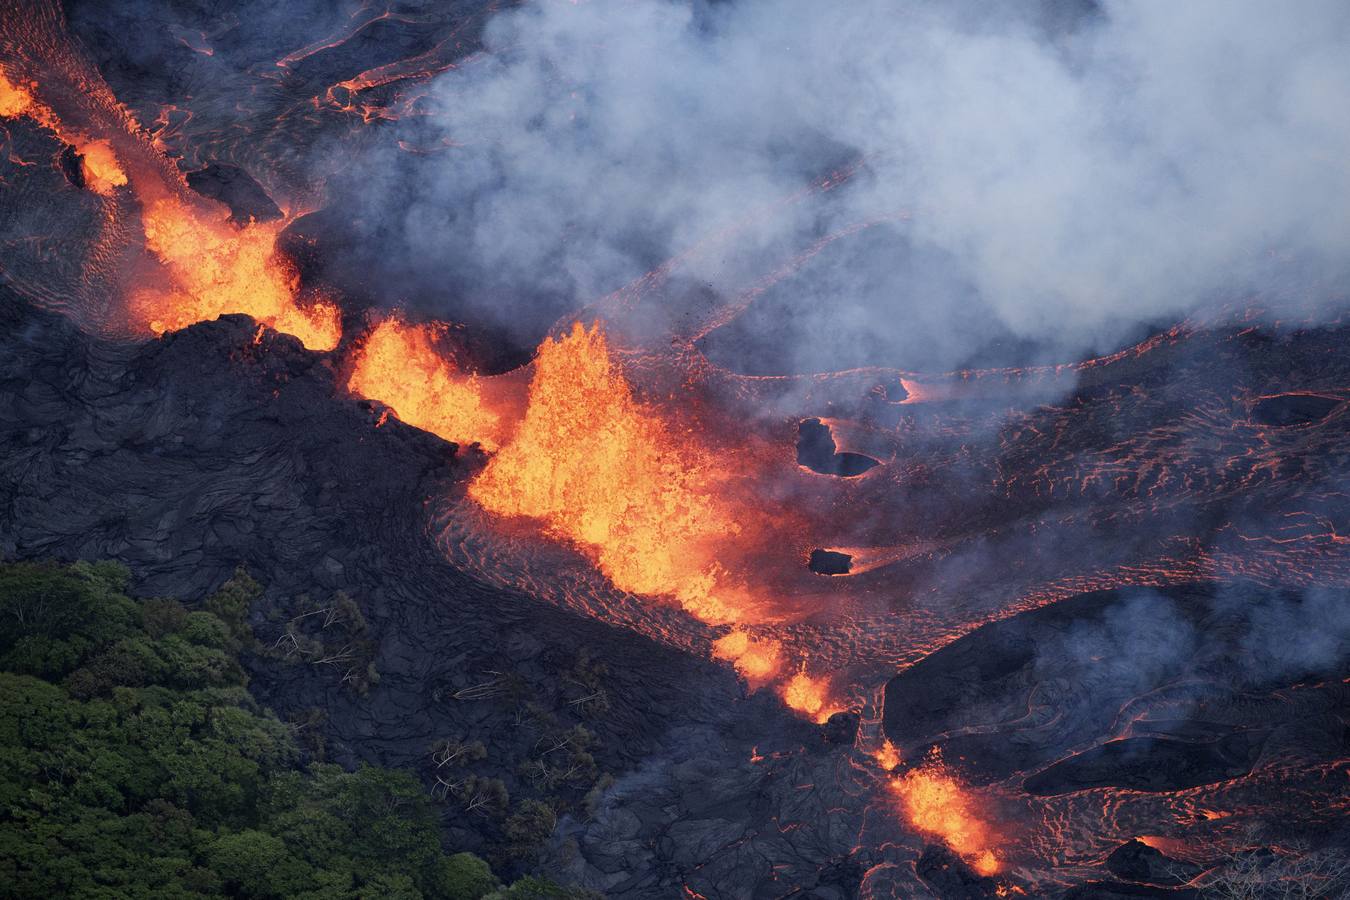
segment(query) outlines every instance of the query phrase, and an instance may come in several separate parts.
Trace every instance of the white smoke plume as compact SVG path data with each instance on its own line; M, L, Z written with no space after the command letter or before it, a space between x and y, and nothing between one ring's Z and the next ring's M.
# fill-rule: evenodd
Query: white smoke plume
M1222 305L1255 302L1276 316L1333 314L1345 307L1350 231L1350 5L1330 0L1288 4L1245 2L1027 4L991 12L985 4L738 0L728 3L540 0L496 15L486 28L484 53L437 79L430 118L417 123L419 141L448 146L409 199L385 159L356 167L394 245L406 247L412 271L452 285L464 308L504 322L517 317L527 297L547 296L563 308L578 308L737 222L741 228L680 271L686 282L730 299L818 238L859 223L877 223L831 247L760 298L747 360L734 360L736 347L709 350L750 369L813 369L861 361L930 370L970 364L992 346L1024 346L1037 359L1058 359L1109 348L1149 325ZM845 185L784 203L822 176L854 163L858 169ZM660 302L678 307L682 294L673 287Z

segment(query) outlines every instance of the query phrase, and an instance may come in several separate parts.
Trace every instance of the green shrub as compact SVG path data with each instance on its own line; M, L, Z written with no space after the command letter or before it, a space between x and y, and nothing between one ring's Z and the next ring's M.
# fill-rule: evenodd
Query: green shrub
M485 861L469 853L460 853L441 858L437 864L431 880L429 894L437 900L478 900L499 887L499 882Z

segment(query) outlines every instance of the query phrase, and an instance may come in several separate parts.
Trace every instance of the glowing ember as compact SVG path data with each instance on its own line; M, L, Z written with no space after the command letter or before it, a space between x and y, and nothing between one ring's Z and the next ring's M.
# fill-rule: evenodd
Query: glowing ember
M717 543L740 531L731 508L719 497L720 475L709 453L668 426L659 415L638 402L610 355L604 334L597 327L588 330L579 325L559 340L546 340L540 348L525 415L513 440L497 455L471 487L470 495L489 511L505 516L524 516L543 520L551 534L574 542L591 554L604 574L621 590L650 595L673 595L685 609L705 622L720 624L744 620L750 602L744 592L728 586L725 570L713 558Z
M886 739L880 747L873 752L872 756L877 765L888 772L893 769L903 761L898 750L890 740Z
M992 839L990 828L973 811L975 801L958 781L949 773L935 752L921 767L911 770L893 781L891 786L899 796L904 814L910 825L919 831L940 838L954 851L962 856L980 875L992 875L999 871L1000 863L990 846Z
M798 672L784 685L782 696L785 703L788 707L820 722L823 722L840 709L830 704L829 689L829 680L823 677L812 677L806 674L804 662Z
M781 646L780 642L770 639L756 640L742 630L733 630L714 642L713 655L717 658L732 661L738 673L754 686L772 680L779 670Z
M494 450L499 446L502 426L498 413L486 407L478 377L460 373L438 353L435 344L437 326L408 324L397 319L388 319L376 326L361 344L348 384L349 390L360 396L379 400L389 406L402 421L458 443L479 442L485 449Z
M133 310L150 330L158 334L231 313L244 313L279 331L297 336L308 349L329 350L336 346L341 335L339 311L331 304L321 301L305 309L296 303L297 278L273 252L279 224L252 224L239 230L228 223L223 207L216 219L173 198L151 202L144 211L146 245L166 267L174 286L169 289L143 291L132 299Z

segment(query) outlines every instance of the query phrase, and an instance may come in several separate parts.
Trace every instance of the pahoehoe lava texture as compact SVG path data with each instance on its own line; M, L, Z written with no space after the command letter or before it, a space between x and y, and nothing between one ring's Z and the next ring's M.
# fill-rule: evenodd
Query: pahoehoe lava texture
M530 277L499 282L475 244L445 237L484 211L466 202L400 233L410 203L468 155L440 140L417 96L430 77L475 55L494 1L363 3L354 16L313 3L316 44L274 24L291 6L67 1L70 31L167 166L241 222L288 218L277 245L306 290L342 304L345 342L326 355L232 315L151 340L118 344L80 332L120 320L131 259L146 250L136 186L100 200L76 150L29 120L6 120L0 169L0 537L4 558L118 558L133 568L139 593L201 597L243 563L268 589L252 620L261 644L248 660L253 694L304 730L306 749L348 766L367 760L417 771L434 796L433 741L482 740L488 752L473 774L503 779L515 802L543 794L524 768L539 748L526 720L541 713L595 733L594 761L615 783L587 799L588 783L558 790L565 813L531 868L621 898L1008 896L1185 897L1224 841L1249 823L1274 823L1272 837L1345 854L1349 704L1346 640L1347 363L1344 324L1297 329L1163 322L1137 346L1075 364L998 328L981 337L967 372L935 365L926 306L973 290L946 257L911 246L896 260L891 226L873 222L795 270L728 319L722 293L652 269L634 320L663 332L658 351L633 358L634 383L701 385L688 401L711 439L744 426L773 466L755 473L756 444L722 457L806 521L790 541L769 507L746 501L737 512L773 525L752 580L799 607L766 631L836 695L822 726L790 715L772 688L753 693L706 651L721 627L680 633L626 630L621 612L672 613L657 597L624 596L610 608L584 602L604 577L577 548L553 543L540 555L451 554L442 540L480 512L462 495L486 458L407 426L343 389L355 344L382 310L455 322L443 337L457 364L486 375L520 367L577 301L577 285ZM361 607L375 678L355 689L339 669L269 652L304 594L323 599L342 591ZM936 751L974 805L1002 871L981 876L975 856L910 823L894 783ZM502 829L445 798L446 846L490 853ZM891 251L865 293L822 305L838 265ZM589 712L570 674L583 666L602 680L607 710ZM693 336L683 321L720 324L665 360L665 328ZM849 311L877 304L906 313L881 322ZM379 172L348 162L384 149ZM513 548L509 524L483 539Z
M270 590L254 621L260 636L273 634L266 615L298 594L344 590L357 599L371 625L380 680L365 697L344 687L335 671L254 659L252 691L284 716L322 709L329 757L347 764L368 760L425 771L426 748L437 738L472 734L490 747L486 771L523 792L517 709L504 697L458 702L453 696L508 667L535 690L537 702L567 709L556 675L583 648L608 667L612 711L589 726L600 736L599 764L620 777L590 820L565 816L542 858L546 869L619 897L678 897L686 887L706 896L770 896L786 882L816 897L850 898L884 846L914 867L895 871L912 895L979 896L992 887L957 858L896 832L860 845L857 836L870 820L848 781L857 716L837 716L823 727L795 720L767 693L747 697L728 670L512 591L490 588L448 565L427 530L426 501L460 492L482 458L392 420L377 428L378 410L344 395L329 357L304 351L297 343L233 315L143 344L115 344L85 337L59 315L37 311L7 291L0 311L0 547L7 557L118 558L132 565L142 592L192 597L213 589L242 561ZM1096 790L1166 791L1251 775L1293 757L1316 767L1345 755L1346 698L1339 669L1253 667L1251 649L1272 603L1297 613L1305 597L1250 586L1198 585L1089 593L978 628L896 675L886 687L883 730L914 761L935 745L970 779L1052 798ZM474 819L451 814L448 840L471 849L487 839ZM1082 896L1140 896L1141 887L1103 880Z
M1182 860L1172 858L1138 840L1130 840L1113 851L1107 858L1106 865L1109 871L1124 880L1170 887L1184 884L1202 871L1200 867Z
M1197 742L1153 737L1126 738L1105 743L1049 767L1026 779L1023 785L1029 793L1043 795L1065 793L1086 788L1115 786L1140 791L1175 791L1238 777L1249 773L1269 733L1263 730L1256 729L1232 733L1215 740Z

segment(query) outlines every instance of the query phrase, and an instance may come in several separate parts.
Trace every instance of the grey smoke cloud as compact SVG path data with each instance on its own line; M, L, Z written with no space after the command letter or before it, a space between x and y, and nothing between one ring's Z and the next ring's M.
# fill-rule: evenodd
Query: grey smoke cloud
M940 369L966 362L991 341L1033 340L1045 359L1105 348L1147 323L1254 296L1277 315L1313 314L1344 307L1350 239L1350 6L1330 0L1291 5L1248 2L1025 4L991 13L978 4L753 1L712 4L635 0L628 2L538 2L496 15L485 31L486 52L436 80L432 118L418 123L419 140L450 143L410 200L380 201L390 179L371 179L369 192L424 274L446 273L465 308L503 321L518 317L524 297L546 294L578 308L739 221L738 232L681 268L681 276L728 299L823 235L864 222L881 222L814 259L758 301L774 311L755 320L758 339L777 345L774 364L811 368L854 354L905 368ZM849 184L781 205L817 177L858 159L863 165ZM673 287L659 302L679 305L682 292Z
M1249 659L1252 671L1270 671L1279 675L1303 676L1308 674L1334 670L1350 659L1350 609L1343 595L1326 588L1310 588L1300 597L1272 597L1248 609L1250 628L1243 638L1244 659Z

